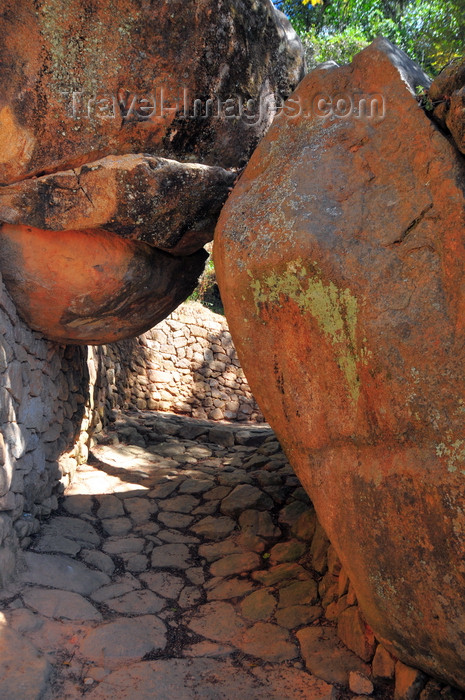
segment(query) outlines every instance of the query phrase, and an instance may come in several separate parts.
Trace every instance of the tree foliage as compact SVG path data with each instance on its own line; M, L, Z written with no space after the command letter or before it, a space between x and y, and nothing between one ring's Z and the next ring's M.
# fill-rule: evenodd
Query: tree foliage
M465 54L465 0L275 0L275 4L288 15L294 27L303 39L306 48L309 67L326 60L333 59L339 62L349 62L353 55L370 43L376 36L383 35L401 47L428 72L434 75L449 61Z

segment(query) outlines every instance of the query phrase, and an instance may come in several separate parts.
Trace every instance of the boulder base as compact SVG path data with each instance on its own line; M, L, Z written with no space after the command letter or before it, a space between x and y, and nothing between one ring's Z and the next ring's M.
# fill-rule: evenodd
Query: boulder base
M25 226L5 224L0 228L0 266L5 284L20 314L34 330L40 331L48 338L62 343L95 344L110 342L137 335L158 323L176 308L195 288L207 255L203 249L188 257L175 257L141 242L123 239L102 229L82 230L48 231Z
M243 368L259 405L281 441L351 579L368 623L390 651L407 663L465 688L465 289L464 159L431 121L415 100L415 86L429 81L406 56L385 40L377 40L345 67L325 66L306 76L261 143L220 215L215 244L216 267L226 313Z

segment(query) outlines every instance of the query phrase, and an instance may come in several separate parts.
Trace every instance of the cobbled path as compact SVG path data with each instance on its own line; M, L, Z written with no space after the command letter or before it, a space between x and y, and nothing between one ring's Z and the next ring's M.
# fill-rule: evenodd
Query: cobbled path
M81 467L58 512L45 522L24 555L19 585L2 593L0 660L0 700L71 700L84 697L90 700L244 700L341 699L355 696L309 673L321 663L325 669L321 676L366 669L360 659L338 642L333 627L322 616L316 576L310 565L309 544L318 529L313 508L269 428L213 424L171 415L143 412L118 419L109 433L94 447L88 464ZM328 543L320 534L322 550Z

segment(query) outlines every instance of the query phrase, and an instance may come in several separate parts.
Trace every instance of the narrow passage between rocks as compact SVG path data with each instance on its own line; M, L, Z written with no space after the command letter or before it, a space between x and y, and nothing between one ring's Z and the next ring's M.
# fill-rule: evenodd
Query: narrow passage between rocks
M45 522L24 555L19 585L2 592L1 700L71 700L84 697L90 700L193 700L246 698L250 700L342 700L355 696L347 690L349 673L370 675L370 668L339 641L334 625L323 615L324 593L322 574L338 575L338 563L318 522L311 504L269 427L220 424L151 412L136 412L116 421L92 452L88 464L81 467L61 503L61 509ZM391 686L377 687L375 698L392 698Z

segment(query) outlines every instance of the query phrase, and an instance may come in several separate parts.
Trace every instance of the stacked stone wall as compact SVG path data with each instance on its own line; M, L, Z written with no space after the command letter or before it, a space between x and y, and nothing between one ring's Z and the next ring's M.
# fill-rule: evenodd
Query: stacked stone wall
M95 363L93 355L88 363L88 349L84 347L59 345L45 340L41 334L31 331L18 315L4 287L0 276L0 587L13 575L18 544L27 544L29 536L39 528L41 518L48 515L57 505L57 498L63 487L60 482L69 483L78 464L87 459L90 436L95 421L90 395Z
M0 278L0 588L13 576L18 546L26 546L44 518L57 506L57 498L72 480L77 466L87 460L94 433L98 432L114 418L117 411L138 408L173 412L210 420L263 421L243 374L224 318L210 312L199 304L185 304L159 325L138 338L100 347L66 346L51 342L29 328L18 315Z
M107 410L117 408L124 410L135 408L181 413L199 419L263 422L263 417L253 397L241 367L224 317L213 313L198 303L190 302L182 305L166 319L151 330L135 339L112 344L98 349L104 374L100 388L106 391Z

